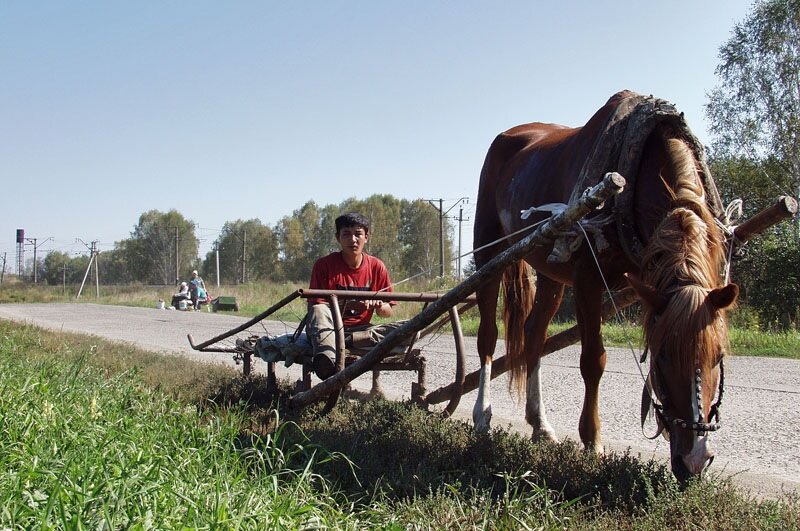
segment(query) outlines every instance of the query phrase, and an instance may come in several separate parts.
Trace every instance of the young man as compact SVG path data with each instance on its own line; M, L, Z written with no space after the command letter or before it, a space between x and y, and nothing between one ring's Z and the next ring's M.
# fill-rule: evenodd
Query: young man
M392 286L387 268L381 260L364 252L364 248L369 238L369 220L359 213L347 213L335 219L336 237L340 250L317 260L313 266L310 283L310 289L349 290L373 292L392 292ZM371 300L341 300L341 311L348 346L368 348L381 340L394 323L388 325L370 326L371 316L392 317L394 302ZM323 380L335 374L335 334L331 309L325 299L309 299L309 319L307 323L308 334L314 350L313 366L316 373Z

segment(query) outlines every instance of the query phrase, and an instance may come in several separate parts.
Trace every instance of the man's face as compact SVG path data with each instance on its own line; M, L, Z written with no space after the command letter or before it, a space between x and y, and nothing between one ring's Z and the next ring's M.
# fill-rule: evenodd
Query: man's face
M352 226L354 227L343 227L339 232L337 236L337 240L341 248L342 252L355 256L361 254L368 239L368 235L362 227Z

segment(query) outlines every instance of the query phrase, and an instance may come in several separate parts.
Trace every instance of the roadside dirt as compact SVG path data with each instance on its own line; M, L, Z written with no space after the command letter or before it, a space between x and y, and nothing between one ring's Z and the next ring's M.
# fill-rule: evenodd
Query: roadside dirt
M800 447L796 433L800 420L800 361L779 359L734 357L726 365L726 386L722 413L723 429L711 436L716 458L708 473L729 477L756 497L776 498L786 493L800 493ZM186 337L190 332L196 341L208 339L241 324L245 319L235 315L84 304L2 304L0 308L0 318L28 322L50 329L84 333L136 345L152 351L188 357L200 361L233 365L230 355L198 352L191 349ZM638 419L642 382L633 353L628 350L611 348L608 353L608 364L601 386L601 412L605 448L617 451L630 450L631 454L668 461L668 443L660 438L652 442L642 435ZM543 359L543 387L548 418L559 436L578 440L577 423L583 397L583 386L578 368L579 348L572 346ZM455 358L452 336L441 336L423 342L427 366L427 385L429 392L453 381ZM523 408L508 392L507 380L503 376L493 381L493 427L506 426L527 434ZM383 390L392 399L408 399L414 374L402 372L381 375ZM463 396L455 417L470 423L475 391ZM466 338L469 373L479 367L474 338ZM271 334L292 332L292 323L271 322L267 325ZM354 389L368 391L372 376L364 374L352 382ZM298 367L280 367L279 376L299 378ZM266 364L257 361L255 371L266 371Z

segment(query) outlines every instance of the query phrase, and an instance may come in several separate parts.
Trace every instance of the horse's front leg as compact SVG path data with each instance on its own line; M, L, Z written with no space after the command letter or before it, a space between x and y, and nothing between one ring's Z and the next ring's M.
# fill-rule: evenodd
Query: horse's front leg
M554 281L543 275L539 274L537 278L536 294L533 309L525 324L526 340L525 347L528 372L526 390L526 419L532 428L532 441L544 440L557 441L555 432L547 420L545 410L541 385L541 358L547 335L547 327L561 304L564 288L563 284Z
M580 368L585 388L584 401L579 423L579 435L587 451L602 453L601 424L599 413L599 384L606 366L606 356L601 333L601 324L602 280L595 275L585 274L575 281L574 291L577 321L580 329L582 345L580 363Z
M477 296L480 319L477 340L477 345L481 366L477 399L473 408L473 420L475 432L485 432L489 430L492 416L490 389L492 362L498 335L496 320L496 310L500 281L497 279L490 282L479 290Z

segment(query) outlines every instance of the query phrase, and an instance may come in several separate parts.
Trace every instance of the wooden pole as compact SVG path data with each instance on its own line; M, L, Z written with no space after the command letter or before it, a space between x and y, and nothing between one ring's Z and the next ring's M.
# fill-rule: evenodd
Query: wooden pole
M748 241L771 226L796 215L798 210L798 201L789 196L781 196L772 206L763 210L741 224L734 229L734 237L737 244L742 244Z

